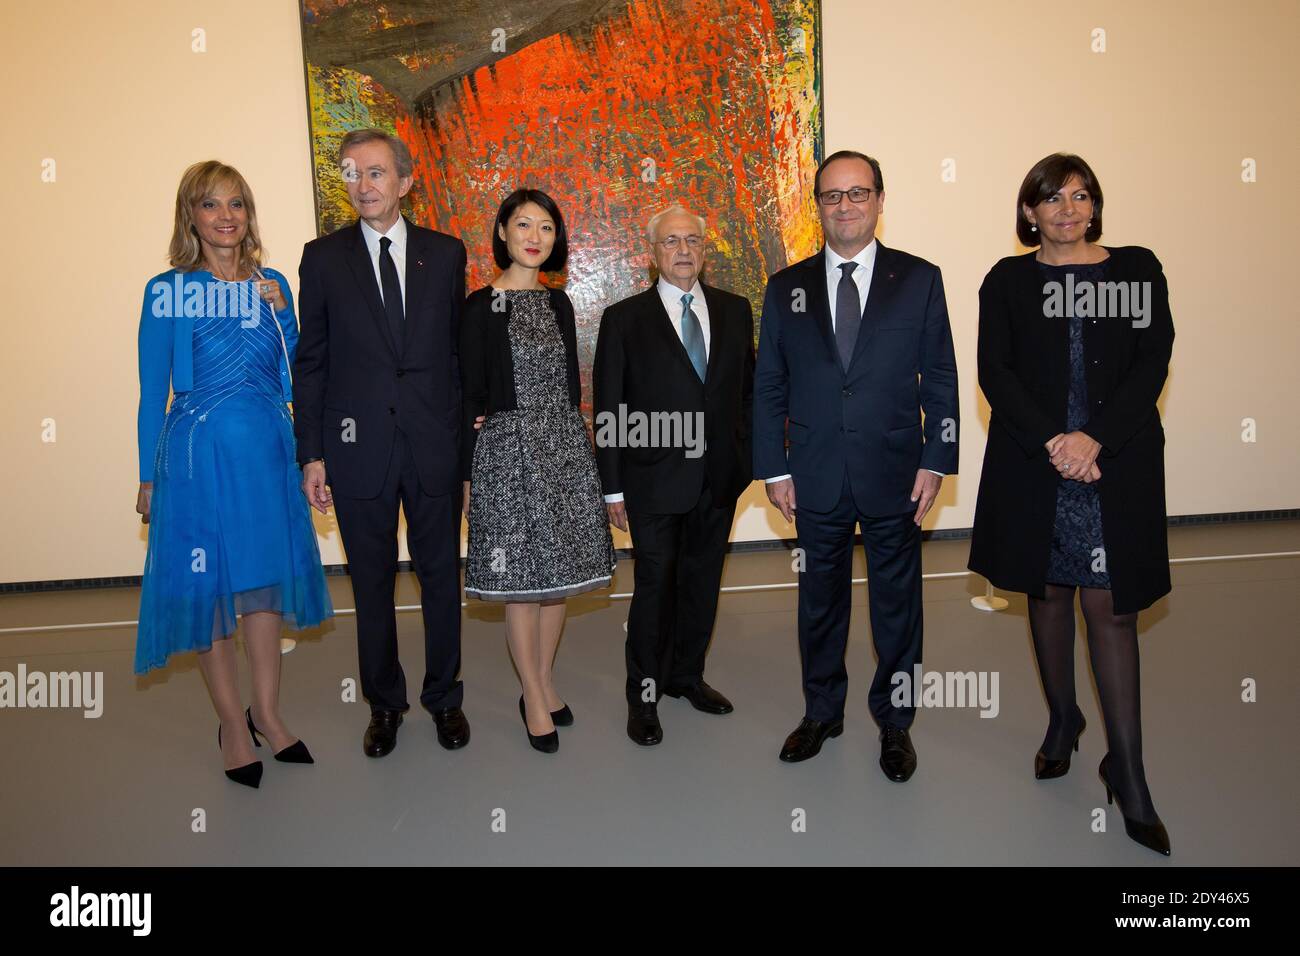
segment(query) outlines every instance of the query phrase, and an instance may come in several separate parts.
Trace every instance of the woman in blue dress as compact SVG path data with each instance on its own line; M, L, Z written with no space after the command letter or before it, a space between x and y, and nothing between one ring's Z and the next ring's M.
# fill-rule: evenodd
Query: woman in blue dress
M220 722L218 737L227 776L238 783L258 787L263 765L253 757L261 735L281 762L312 763L307 747L289 732L278 711L281 623L297 629L316 626L333 614L307 504L300 490L288 401L292 398L289 377L298 335L289 285L281 274L260 264L262 254L252 193L239 172L214 160L190 166L179 184L169 259L174 268L151 279L145 288L139 335L140 402L138 416L140 483L137 508L149 530L135 662L138 675L165 666L172 654L195 651ZM241 707L234 642L241 615L252 680L252 706Z

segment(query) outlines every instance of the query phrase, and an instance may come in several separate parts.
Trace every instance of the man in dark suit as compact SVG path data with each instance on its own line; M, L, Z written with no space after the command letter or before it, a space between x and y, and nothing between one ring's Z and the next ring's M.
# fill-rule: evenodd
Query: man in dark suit
M755 382L754 475L765 479L769 498L789 522L796 516L804 564L799 575L798 627L806 708L804 719L786 741L779 758L790 763L817 755L825 738L841 734L848 679L844 664L850 614L852 550L855 524L861 528L868 569L869 612L878 665L867 699L880 731L882 769L889 780L907 781L915 770L916 756L908 731L916 713L909 697L898 707L891 698L895 674L906 674L909 687L922 654L921 523L936 497L944 475L957 472L959 409L955 360L940 270L924 260L883 246L873 237L885 194L879 163L860 153L844 151L828 156L816 173L815 193L826 244L822 251L771 276L765 293Z
M450 750L466 745L470 729L461 708L459 551L460 501L459 430L461 399L457 347L467 253L459 239L411 224L398 211L412 183L412 160L402 141L380 130L350 131L340 144L339 164L359 222L306 244L300 266L300 337L294 371L294 408L297 451L307 500L323 514L334 503L355 594L361 686L372 712L362 749L376 758L392 751L407 703L405 676L399 660L394 601L399 503L406 516L408 549L421 589L425 644L425 675L419 701L433 714L439 742Z
M597 459L611 523L631 535L635 553L634 591L626 627L628 736L639 745L657 745L663 738L656 704L661 695L686 698L697 710L712 714L730 714L733 705L702 678L715 617L724 558L737 498L751 481L750 431L754 361L752 311L747 299L699 282L704 260L705 220L675 205L651 218L647 232L660 278L652 288L607 307L600 322L593 374Z

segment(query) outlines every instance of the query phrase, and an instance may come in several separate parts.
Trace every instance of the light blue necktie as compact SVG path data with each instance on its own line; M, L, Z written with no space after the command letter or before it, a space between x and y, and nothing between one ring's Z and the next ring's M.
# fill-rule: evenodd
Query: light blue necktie
M701 381L706 379L707 361L701 324L698 317L691 308L693 294L687 293L681 297L683 308L681 323L683 345Z

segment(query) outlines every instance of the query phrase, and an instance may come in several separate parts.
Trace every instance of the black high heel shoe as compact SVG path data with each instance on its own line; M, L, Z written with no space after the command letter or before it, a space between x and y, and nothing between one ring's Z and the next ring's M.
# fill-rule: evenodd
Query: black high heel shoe
M303 742L299 740L273 755L276 760L281 762L301 764L314 764L314 760ZM259 747L258 735L262 733L255 726L251 717L251 706L245 710L248 728L255 744Z
M1064 776L1070 769L1070 756L1068 752L1065 758L1060 760L1046 758L1041 750L1035 755L1034 774L1036 779L1041 780L1058 778ZM1081 725L1074 739L1073 748L1075 752L1079 752L1079 740L1087 725L1086 720L1080 712Z
M231 780L237 783L254 788L259 788L263 772L263 765L260 760L225 771L225 775ZM220 750L222 739L222 732L219 724L218 735L218 745Z
M557 727L562 726L566 727L574 725L574 718L571 710L566 703L558 710L550 712L551 719Z
M528 728L524 699L522 695L519 700L520 713L525 725L525 729L531 746L536 750L546 753L554 753L558 751L559 740L558 731L553 729L549 734L534 736Z
M1171 855L1170 841L1165 827L1157 815L1154 823L1143 823L1129 818L1124 812L1122 805L1117 806L1124 820L1127 835L1136 842L1148 848L1167 856ZM1106 772L1109 752L1103 758L1098 769L1099 776L1106 790L1108 804L1114 803L1112 790Z

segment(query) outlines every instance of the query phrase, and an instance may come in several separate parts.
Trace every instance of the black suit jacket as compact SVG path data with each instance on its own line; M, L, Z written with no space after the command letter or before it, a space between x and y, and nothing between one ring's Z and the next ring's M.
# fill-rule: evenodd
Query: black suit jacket
M973 525L969 567L1003 589L1043 595L1060 478L1043 446L1056 434L1066 432L1069 388L1069 318L1044 316L1044 278L1032 253L1002 259L989 271L979 292L978 380L992 411ZM1157 405L1167 375L1174 337L1167 285L1159 259L1146 247L1111 247L1105 282L1146 283L1148 316L1136 321L1119 316L1084 318L1082 328L1089 421L1080 429L1102 445L1096 462L1102 477L1097 483L1106 560L1116 614L1139 611L1170 591L1163 454L1165 438Z
M407 220L404 335L400 350L391 336L376 279L359 223L306 243L301 260L299 302L301 331L294 368L294 406L298 461L322 456L333 494L367 499L380 493L398 428L408 439L422 487L431 496L459 490L461 391L458 354L459 323L464 301L466 251L460 239L414 225Z
M857 506L870 515L890 515L916 509L909 497L919 468L950 474L957 473L959 412L956 363L940 269L925 260L878 244L864 315L848 370L842 367L829 313L824 251L770 276L766 292L757 362L754 449L756 477L769 478L788 473L793 477L798 507L820 512L831 510L840 499L846 467ZM788 422L789 454L784 447Z
M609 306L601 317L593 371L596 453L604 494L624 493L627 509L658 514L681 514L697 506L706 472L715 505L731 507L752 479L750 441L754 363L752 310L746 298L701 283L710 322L709 353L705 381L701 383L655 287ZM680 412L684 416L703 412L705 449L701 457L688 457L683 447L623 447L601 440L602 420L618 419L620 405L626 406L624 415Z

